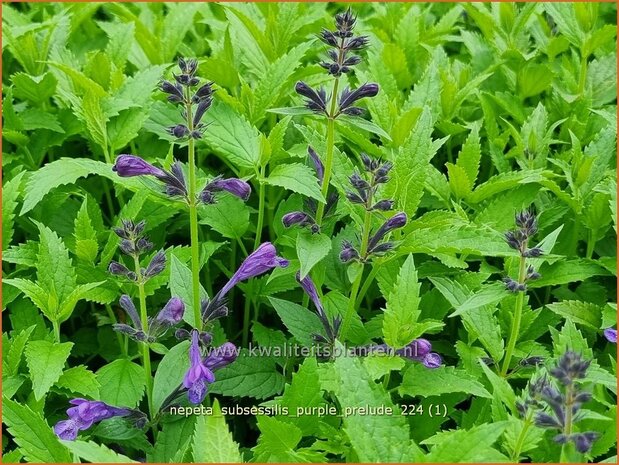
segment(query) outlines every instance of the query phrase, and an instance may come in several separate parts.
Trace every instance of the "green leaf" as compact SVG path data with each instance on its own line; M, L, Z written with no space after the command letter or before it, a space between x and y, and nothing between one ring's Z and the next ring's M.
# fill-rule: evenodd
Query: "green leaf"
M5 348L3 361L6 365L3 364L3 370L5 370L3 374L8 375L16 375L18 374L25 346L36 327L36 325L31 326L22 330L11 338Z
M602 307L592 303L575 300L567 300L546 305L546 307L555 313L561 316L569 319L576 323L586 326L595 330L600 330L602 313Z
M551 264L547 263L538 268L542 278L532 281L526 285L531 288L538 288L548 286L571 283L579 281L583 281L594 276L606 276L610 273L604 268L593 261L578 259L565 259Z
M322 233L314 234L307 230L303 230L298 233L296 244L297 254L300 264L300 278L303 279L307 276L311 269L327 255L331 249L331 239Z
M74 344L70 342L64 343L54 343L44 340L30 341L25 350L26 362L28 366L33 386L33 392L36 399L38 400L42 399L52 385L57 382L61 375L66 361Z
M192 273L188 266L183 263L175 254L171 254L170 271L168 285L171 295L178 297L184 302L185 308L183 319L189 324L194 324L194 308L192 282ZM202 299L207 298L207 293L200 284L200 295Z
M428 463L507 462L509 459L491 446L503 433L507 425L505 422L495 422L490 424L485 424L474 427L468 430L463 429L441 432L423 442L425 444L432 444L433 446L425 459Z
M101 400L113 406L132 408L136 407L144 394L145 382L144 369L138 365L126 359L118 359L104 366L97 371L97 378L100 384L100 390Z
M446 163L450 188L457 200L464 199L470 194L473 183L471 179L468 176L463 167L450 163Z
M48 310L58 319L59 307L62 302L75 289L76 279L75 272L69 257L69 253L63 242L54 231L40 223L36 223L40 233L39 240L39 251L37 257L37 283L44 289L50 293L50 304L52 298L56 299L53 305L48 305Z
M373 383L358 357L349 357L343 356L336 359L334 365L335 372L339 382L335 393L341 406L343 414L348 409L357 408L361 406L393 408L393 415L364 415L358 412L344 416L343 423L344 429L357 456L359 462L405 462L411 457L407 446L411 443L408 425L405 417L400 414L399 407L393 404L389 395L382 386Z
M450 366L444 366L434 369L428 369L421 364L413 364L405 371L399 391L401 395L418 396L426 397L455 392L462 392L481 397L492 398L492 395L472 376L467 371Z
M405 364L404 359L398 356L393 356L385 354L371 354L366 357L364 357L363 362L365 368L372 379L376 380L381 378L392 371L401 371Z
M300 441L302 436L301 430L293 424L283 422L274 418L266 416L258 416L256 421L261 432L256 446L252 449L254 453L254 461L263 463L270 462L280 463L291 462L305 462L294 450Z
M162 430L158 435L152 455L148 456L148 463L174 463L183 462L187 451L191 444L191 438L194 431L196 416L188 416L177 420L164 423Z
M305 165L298 163L282 164L276 166L271 172L266 181L269 185L279 186L317 200L324 203L325 201L321 193L318 181L312 169Z
M63 444L74 454L90 463L138 463L123 455L116 452L101 444L98 444L92 441L86 441L77 440L73 441L62 441Z
M387 298L387 304L383 320L383 333L385 341L388 345L396 349L403 347L409 343L416 337L420 336L416 323L421 312L419 307L420 297L420 285L417 278L417 271L414 264L413 255L410 254L400 269L397 281L391 292Z
M458 155L456 165L465 171L467 179L471 182L468 186L469 190L473 189L478 174L481 157L481 150L479 132L479 126L477 123L469 134Z
M98 252L98 248L97 233L93 226L88 213L88 201L86 197L77 215L74 223L75 251L77 256L81 259L93 264Z
M312 334L323 334L324 330L317 315L308 309L298 304L272 297L268 297L269 301L290 333L304 346L309 347L313 346Z
M73 461L67 449L62 445L50 427L40 413L35 413L27 406L19 404L3 396L2 407L2 420L7 425L7 429L27 461L33 463L69 463Z
M15 211L20 193L20 188L25 171L23 171L4 184L2 190L2 251L5 251L8 247L12 239L14 232L14 223Z
M101 98L93 92L88 91L84 96L82 102L82 106L77 113L84 120L87 130L87 134L102 150L107 151L108 144L107 129L107 123L109 119L104 113L102 106Z
M300 107L294 107L272 108L267 110L267 112L278 114L295 116L299 115L310 116L316 116L316 113L309 109L308 108L299 106Z
M160 362L154 377L153 388L153 407L155 411L159 411L164 401L182 382L184 376L189 366L189 357L188 352L190 341L182 341L170 349Z
M483 287L457 306L455 311L448 316L453 317L459 315L480 307L499 302L504 298L508 296L505 286L501 283L493 283Z
M212 415L202 415L197 417L195 427L193 438L193 459L195 463L242 463L242 458L239 452L238 444L234 442L231 434L226 423L225 418L222 414L218 399L215 399L212 406L213 411Z
M14 91L15 97L29 100L37 104L44 102L54 95L57 82L54 76L49 71L39 76L32 76L26 73L20 72L11 76L11 80L14 86Z
M205 223L225 237L232 239L240 239L244 235L248 228L250 223L249 221L250 213L248 208L242 200L230 195L223 195L217 199L216 203L203 207L200 213L202 218L201 223Z
M338 123L342 123L350 127L355 128L361 129L372 133L378 135L387 141L391 141L391 138L387 132L374 123L368 120L358 117L342 116L336 120Z
M258 399L263 399L269 397L282 391L284 384L284 376L276 370L275 358L261 355L249 355L247 350L243 349L235 361L231 364L221 369L217 370L215 374L216 380L210 387L210 392L224 394L228 396L241 396L252 397Z
M93 399L99 399L99 383L95 374L83 365L79 365L65 370L55 384L58 387L66 389L73 393L82 394Z
M216 100L204 119L209 126L204 135L204 139L213 150L239 168L253 168L257 166L260 160L260 132L233 109L226 104Z

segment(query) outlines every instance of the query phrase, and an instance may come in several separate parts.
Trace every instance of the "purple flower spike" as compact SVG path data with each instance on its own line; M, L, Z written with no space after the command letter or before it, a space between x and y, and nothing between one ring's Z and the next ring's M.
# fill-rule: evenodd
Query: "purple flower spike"
M192 330L192 340L189 351L190 367L186 373L183 380L183 386L188 389L188 399L193 404L199 404L203 401L207 391L208 383L212 383L215 379L214 375L210 369L203 364L199 343L199 336L197 330Z
M218 294L218 299L223 298L230 290L233 287L240 282L265 273L270 270L276 267L288 267L289 261L277 256L277 252L274 246L270 242L266 242L261 245L245 259L238 269Z
M425 367L428 368L432 369L440 367L442 364L442 360L439 354L432 352L430 353L429 353L423 358L422 362Z
M91 401L84 399L79 398L69 401L74 407L67 409L68 419L60 421L54 426L54 432L60 439L67 440L75 440L79 431L89 429L94 423L117 416L122 417L129 415L132 411L130 409L113 407L100 401Z
M123 154L117 157L115 164L112 169L114 171L121 177L130 177L144 175L151 175L159 178L163 178L167 175L162 169L157 168L139 157L132 155Z
M181 299L177 297L172 297L158 314L156 317L156 320L166 323L172 326L180 322L183 316L185 307Z
M214 370L225 366L235 361L238 354L238 349L232 342L227 342L222 345L212 350L204 360L203 362L204 366L211 370Z
M604 335L609 342L613 343L617 343L617 330L612 328L608 328L604 330Z

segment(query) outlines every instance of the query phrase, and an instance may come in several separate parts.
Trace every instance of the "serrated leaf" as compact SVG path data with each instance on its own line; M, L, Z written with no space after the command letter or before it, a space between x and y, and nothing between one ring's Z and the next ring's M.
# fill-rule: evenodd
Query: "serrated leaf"
M188 350L190 345L189 341L182 341L170 349L160 362L154 377L153 388L153 406L155 410L159 410L163 402L181 383L186 372L189 367L189 359Z
M30 341L26 347L25 352L25 356L33 386L33 392L36 399L38 400L42 399L52 385L57 382L61 375L65 364L70 354L73 344L72 342L60 343L54 343L44 340Z
M368 120L364 119L360 117L355 117L341 116L337 121L350 127L355 128L361 129L368 132L375 134L381 137L387 141L391 141L389 134L376 124Z
M467 371L450 366L443 366L433 369L429 369L421 364L413 364L405 371L401 385L398 389L401 395L418 396L426 397L455 392L464 392L479 397L492 398L492 395L472 376Z
M313 343L312 334L323 334L323 328L317 315L309 310L295 303L279 299L272 297L268 297L269 301L290 333L303 345L307 347L311 347Z
M470 194L473 183L465 171L462 167L451 163L447 163L448 177L451 190L458 200L466 198Z
M318 180L312 169L305 165L298 163L282 164L276 166L271 172L266 181L269 185L279 186L317 200L324 203L324 199L319 188Z
M494 283L485 286L480 290L476 292L456 307L455 311L448 316L453 317L474 309L487 305L499 302L504 298L508 296L508 293L502 283Z
M182 318L189 324L194 324L194 308L192 282L192 274L190 268L181 261L175 254L171 254L170 267L170 272L168 284L171 295L178 297L182 300L185 306L185 310ZM207 298L207 293L200 284L200 295L202 299Z
M225 237L233 239L240 239L248 229L250 213L248 208L243 201L230 195L226 196L224 195L217 199L216 203L204 207L201 212L201 223L206 223Z
M143 368L136 364L126 359L118 359L104 366L97 371L97 379L100 384L100 393L102 401L114 406L132 408L136 407L144 394L145 380L145 376Z
M4 358L3 360L6 364L6 368L3 364L3 369L6 370L3 374L10 375L17 375L19 367L21 363L23 351L32 333L36 327L36 325L31 326L22 330L17 334L13 336L5 346Z
M26 459L33 463L68 463L72 461L70 453L61 443L39 412L35 413L27 406L19 404L3 396L2 407L3 405L2 419L11 435Z
M74 223L75 251L77 256L81 259L94 264L94 261L98 253L98 248L97 233L93 226L88 213L88 202L86 197L77 215Z
M2 188L2 251L5 251L8 247L12 239L14 232L14 222L15 212L22 182L23 177L25 172L21 172L9 181L4 184Z
M242 459L239 450L238 444L234 442L220 408L218 399L215 399L212 406L212 415L202 415L197 417L195 427L193 438L193 459L195 463L241 463Z
M300 278L303 279L307 276L311 269L327 255L331 249L331 240L325 235L321 233L314 234L306 230L303 230L298 233L296 244L297 254L300 264Z
M387 305L384 313L383 324L383 333L385 341L388 345L396 349L403 347L409 343L416 337L421 335L418 331L416 323L421 312L419 307L420 297L420 285L417 278L417 271L414 264L413 256L411 253L407 258L400 270L397 281L391 292L387 298Z
M473 188L478 174L481 157L481 150L479 134L479 126L476 124L467 137L458 155L456 165L463 169L466 174L467 178L470 182L468 186L470 191Z
M363 359L363 364L371 379L377 380L381 378L392 371L401 371L405 364L405 360L398 356L392 356L384 354L371 354Z
M575 300L567 300L559 302L546 305L546 307L555 313L563 317L568 318L574 322L596 330L600 329L602 313L602 307L592 303Z
M153 451L148 457L148 462L155 463L176 463L183 462L187 451L191 444L191 439L194 429L196 416L190 416L174 421L168 422L164 424L162 430L158 435Z
M505 462L509 459L491 446L501 435L507 426L505 422L495 422L490 424L485 424L474 427L468 430L460 429L453 431L441 432L423 443L434 444L429 453L425 458L428 462L435 463L492 462Z
M224 394L228 396L244 396L262 399L269 397L282 391L284 384L284 378L282 374L277 371L275 360L273 357L258 355L250 356L244 348L233 363L215 372L216 381L210 385L210 392Z
M57 386L68 390L77 394L82 394L93 399L97 399L99 396L99 383L95 374L83 365L79 365L65 370L55 384Z
M254 460L257 462L298 462L302 460L294 450L300 441L302 436L301 430L293 424L283 422L274 418L263 416L257 417L258 427L261 432L257 445L253 448L254 454Z
M91 463L138 463L125 456L114 451L102 444L98 444L92 441L86 441L77 440L73 441L62 441L62 444L69 449L72 453L85 460Z

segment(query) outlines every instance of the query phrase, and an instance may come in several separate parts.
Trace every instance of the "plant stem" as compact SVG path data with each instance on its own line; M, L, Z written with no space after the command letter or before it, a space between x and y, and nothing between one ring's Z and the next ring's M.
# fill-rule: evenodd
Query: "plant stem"
M192 272L192 290L194 321L194 327L200 331L202 328L200 293L200 275L199 252L198 223L197 201L196 194L196 174L195 151L194 139L191 136L188 141L188 164L189 168L188 191L188 201L190 221L191 270ZM191 134L194 129L193 125L192 108L190 94L188 89L186 96L186 106L187 124Z
M514 311L514 317L512 325L502 369L501 374L504 378L507 373L519 334L522 314L522 310L524 301L525 291L519 291L517 295ZM519 274L518 283L524 283L526 274L526 258L522 256L520 258Z
M321 192L326 202L332 171L334 147L335 123L335 116L339 78L336 78L334 83L331 104L330 112L328 116L327 123L326 146L324 179L323 177ZM316 225L321 226L324 213L325 205L324 203L319 203L318 205L316 217Z
M146 390L148 405L148 409L151 420L154 414L153 410L152 395L153 382L150 358L150 349L147 343L142 342L142 353L143 365L145 374ZM137 277L139 295L140 315L143 331L148 335L148 317L146 303L146 297L144 287L144 283L138 256L134 256L135 270Z
M356 304L359 304L366 294L374 280L374 279L378 273L379 268L376 264L372 264L372 267L361 288L360 292L358 293L357 300Z
M265 169L264 165L260 167L259 188L259 197L258 216L256 228L256 232L254 244L254 250L257 249L261 242L261 235L263 227L264 220L265 206L265 187L264 183Z
M563 432L565 436L569 437L572 431L573 412L574 396L573 387L571 383L566 386L565 399L565 424ZM568 449L570 442L568 441L562 445L560 457L560 462L565 463L574 462L570 458L573 454Z
M520 432L513 451L511 457L512 461L519 463L519 459L521 450L528 430L531 425L531 419L532 411L533 410L529 409L526 416L524 420L524 424Z
M362 261L361 267L353 283L345 316L342 325L340 335L341 340L345 341L352 318L356 310L356 303L360 285L363 276L364 266ZM366 208L365 212L360 255L361 259L365 261L367 251L371 226L371 212ZM367 202L371 204L371 199Z
M586 258L591 259L593 254L594 250L597 240L597 230L590 230L588 234L587 248L586 253Z
M60 343L60 328L59 330L60 323L56 320L52 320L53 330L56 342L59 343Z
M245 296L244 309L243 317L242 340L242 347L248 347L249 331L250 310L251 304L251 299L247 296ZM250 286L253 288L253 285Z
M579 77L579 82L578 93L581 94L584 92L585 84L586 84L587 64L588 56L583 56L581 59L581 63Z

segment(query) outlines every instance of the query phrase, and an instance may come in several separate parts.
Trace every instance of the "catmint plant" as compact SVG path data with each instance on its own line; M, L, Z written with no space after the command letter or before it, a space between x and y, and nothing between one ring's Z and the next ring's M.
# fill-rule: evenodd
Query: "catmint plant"
M326 149L324 167L320 169L319 176L322 181L321 189L323 197L327 199L332 172L335 135L335 122L337 118L345 115L358 118L364 111L355 105L360 99L376 96L380 87L374 83L365 83L355 89L346 88L340 92L340 81L342 76L351 73L354 67L361 62L361 57L357 54L369 44L367 36L355 36L353 30L356 24L356 18L350 8L344 12L335 15L335 31L323 29L319 35L320 40L328 46L327 59L319 63L334 80L330 94L322 87L316 90L303 81L297 82L295 90L299 95L305 98L305 106L313 112L326 118L327 125L326 140ZM321 226L326 209L326 205L322 203L317 206L314 219L317 226ZM313 160L319 158L311 148L309 154Z
M540 275L531 265L527 265L527 258L531 258L540 257L543 252L539 247L529 247L529 241L534 237L538 230L538 223L535 214L529 210L525 210L515 214L515 222L517 229L509 231L505 233L505 240L510 247L518 251L519 257L518 277L514 279L510 277L506 277L502 280L508 290L517 294L513 315L513 319L502 368L501 372L504 377L507 373L519 334L527 282L532 280L539 279Z
M251 188L247 182L236 178L225 179L221 176L216 176L202 187L198 186L195 147L195 141L202 138L202 134L206 129L206 124L202 121L206 112L212 106L214 90L212 82L203 82L196 75L198 64L197 60L178 59L179 74L173 74L174 82L162 80L160 90L166 94L169 102L180 107L183 121L176 125L167 128L167 132L180 142L186 142L188 149L188 177L186 181L182 165L179 161L174 161L169 171L154 166L135 155L119 155L113 168L121 177L142 176L154 176L162 185L167 196L180 198L188 205L190 224L190 236L192 281L193 323L197 329L201 330L200 301L200 275L198 229L198 205L203 204L208 205L216 202L216 193L225 191L246 201L251 193Z

